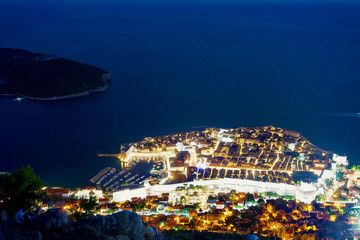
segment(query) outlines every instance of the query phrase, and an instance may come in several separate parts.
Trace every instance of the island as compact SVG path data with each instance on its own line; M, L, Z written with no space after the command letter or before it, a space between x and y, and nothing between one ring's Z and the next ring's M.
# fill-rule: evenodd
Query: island
M99 68L67 59L58 57L52 54L34 53L26 50L7 48L0 48L0 95L4 95L28 98L42 100L55 100L87 95L93 92L105 91L108 88L111 78L109 73Z

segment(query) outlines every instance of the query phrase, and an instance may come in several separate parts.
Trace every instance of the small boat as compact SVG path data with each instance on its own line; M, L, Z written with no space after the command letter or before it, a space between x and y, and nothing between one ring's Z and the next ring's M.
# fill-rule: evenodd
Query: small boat
M18 98L13 99L13 101L18 101L19 102L23 100L25 98L21 97L16 97Z

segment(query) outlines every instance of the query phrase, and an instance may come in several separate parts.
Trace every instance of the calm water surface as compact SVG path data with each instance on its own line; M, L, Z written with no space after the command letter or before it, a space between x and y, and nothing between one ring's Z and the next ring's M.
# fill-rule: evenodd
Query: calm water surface
M215 4L189 3L185 4L143 3L131 4L107 2L101 4L91 3L37 2L33 3L0 1L0 46L27 49L36 52L52 53L103 68L112 74L112 82L109 91L80 98L52 102L25 100L19 103L5 97L0 99L0 171L9 171L29 163L47 184L73 187L87 185L89 178L105 166L119 166L115 159L97 158L97 153L118 153L120 143L138 141L145 137L194 130L196 126L208 126L227 127L272 125L299 131L313 143L326 150L348 155L351 164L359 164L360 118L354 114L360 111L360 4Z

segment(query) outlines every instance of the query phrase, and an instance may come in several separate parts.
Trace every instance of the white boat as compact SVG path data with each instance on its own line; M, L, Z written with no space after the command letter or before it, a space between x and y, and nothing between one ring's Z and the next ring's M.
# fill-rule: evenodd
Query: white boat
M25 98L21 97L16 97L18 98L13 99L13 101L18 101L19 102L23 100Z

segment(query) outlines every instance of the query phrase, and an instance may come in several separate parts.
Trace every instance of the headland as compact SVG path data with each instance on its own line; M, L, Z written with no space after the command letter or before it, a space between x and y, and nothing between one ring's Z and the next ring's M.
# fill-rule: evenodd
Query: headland
M87 95L93 92L97 92L104 91L108 88L111 78L109 73L99 68L89 65L77 62L64 58L60 58L52 54L33 53L27 50L6 48L0 48L0 95L23 97L40 100L56 100L69 98Z

